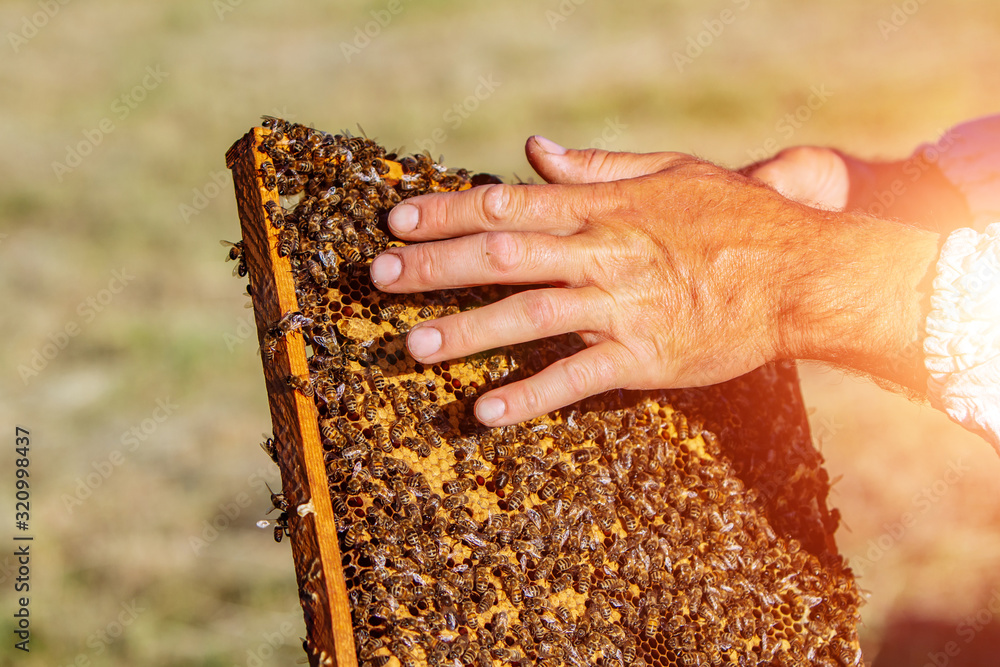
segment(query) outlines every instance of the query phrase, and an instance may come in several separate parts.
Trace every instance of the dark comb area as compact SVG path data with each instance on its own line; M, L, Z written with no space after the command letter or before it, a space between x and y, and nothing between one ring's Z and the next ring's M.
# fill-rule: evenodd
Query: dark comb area
M398 156L365 137L326 133L267 116L254 147L266 235L291 268L297 305L259 328L265 371L292 337L304 341L309 373L284 375L284 387L269 386L272 393L294 392L314 402L327 488L287 489L273 498L280 512L274 537L299 539L293 526L307 499L328 492L342 562L316 564L315 569L344 579L358 665L368 667L489 665L637 667L744 665L860 665L857 627L861 596L832 539L838 518L825 507L829 481L811 441L793 365L772 365L722 385L692 390L607 393L517 426L489 429L476 422L471 408L477 396L494 387L521 379L582 348L577 336L551 338L431 366L418 365L405 351L405 335L415 323L489 304L512 293L512 288L489 287L410 295L381 294L370 284L369 264L384 248L402 245L385 227L387 210L406 197L499 182L492 176L447 169L428 155ZM282 467L280 451L298 447L276 429L276 438L264 447ZM305 645L312 664L335 664L312 635ZM240 275L248 274L241 242L229 251ZM307 626L314 622L300 570Z

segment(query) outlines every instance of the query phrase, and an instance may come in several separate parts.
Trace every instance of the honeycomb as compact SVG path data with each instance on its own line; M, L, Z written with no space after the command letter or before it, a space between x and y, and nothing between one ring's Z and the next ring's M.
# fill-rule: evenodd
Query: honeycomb
M387 210L406 197L499 182L492 176L447 169L426 154L400 157L361 135L330 134L265 116L259 179L280 197L264 207L280 254L291 262L298 309L284 313L262 333L261 354L266 365L283 339L296 331L306 342L309 375L287 375L285 388L314 400L358 662L363 667L493 665L652 667L739 665L859 665L862 659L856 635L860 592L831 539L838 518L824 507L828 485L819 455L810 445L793 368L777 364L717 387L681 391L610 392L515 426L487 429L472 415L475 397L494 387L518 380L583 347L576 335L556 337L429 366L416 363L405 351L405 335L416 323L495 302L521 288L472 288L412 295L383 294L373 288L368 273L371 260L387 247L403 245L386 228ZM289 503L282 491L271 498L281 512L274 539L288 535ZM240 242L229 250L241 276L247 273ZM270 440L265 447L273 456L278 445Z

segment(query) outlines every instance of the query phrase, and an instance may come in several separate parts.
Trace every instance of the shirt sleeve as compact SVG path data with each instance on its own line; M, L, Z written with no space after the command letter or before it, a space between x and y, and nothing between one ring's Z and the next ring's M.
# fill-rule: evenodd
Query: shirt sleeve
M944 244L938 261L924 343L925 365L929 372L928 393L931 404L947 413L950 418L987 439L1000 455L1000 223L990 225L982 233L970 228L958 229L951 233Z
M1000 220L1000 113L966 122L945 132L937 142L920 145L914 155L937 165L943 174L965 197L972 215L974 228L981 233L989 224Z

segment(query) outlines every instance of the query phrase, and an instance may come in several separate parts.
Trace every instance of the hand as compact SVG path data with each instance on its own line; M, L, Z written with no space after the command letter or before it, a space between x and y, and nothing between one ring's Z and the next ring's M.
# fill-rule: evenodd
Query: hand
M388 224L401 239L427 242L389 250L373 262L371 276L379 290L402 293L491 284L548 284L554 287L524 291L491 305L415 326L408 336L408 350L420 362L430 364L494 348L577 331L589 347L524 380L487 392L477 403L476 415L488 425L505 425L532 418L594 394L617 388L642 389L708 385L734 378L781 355L779 317L783 312L783 268L793 262L802 220L811 209L792 203L754 180L679 153L615 154L597 150L567 151L535 137L526 146L529 161L549 185L486 185L463 192L427 195L406 200L391 212Z
M849 199L850 182L848 165L841 154L829 148L802 146L785 149L770 159L747 166L740 172L761 180L775 188L778 192L791 199L816 208L834 211L843 211L847 206Z

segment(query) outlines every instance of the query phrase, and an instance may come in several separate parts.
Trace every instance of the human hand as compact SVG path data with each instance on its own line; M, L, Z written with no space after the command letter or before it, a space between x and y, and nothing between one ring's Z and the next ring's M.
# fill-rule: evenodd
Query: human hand
M809 146L786 148L771 158L745 167L740 172L761 180L775 188L781 194L795 201L824 210L843 211L849 202L850 182L848 165L841 154L829 148Z
M784 354L782 327L789 308L784 279L800 261L803 222L813 210L789 201L761 183L683 154L616 154L596 150L568 151L537 137L525 146L530 162L549 185L486 185L462 192L424 195L397 205L388 218L391 230L403 240L424 242L388 250L374 261L370 274L382 291L403 293L491 284L547 284L553 287L523 291L491 305L418 325L408 334L408 350L420 362L429 364L554 335L576 331L589 347L531 376L487 393L477 402L476 415L489 426L507 425L540 415L596 393L617 388L642 389L709 385L736 377Z

